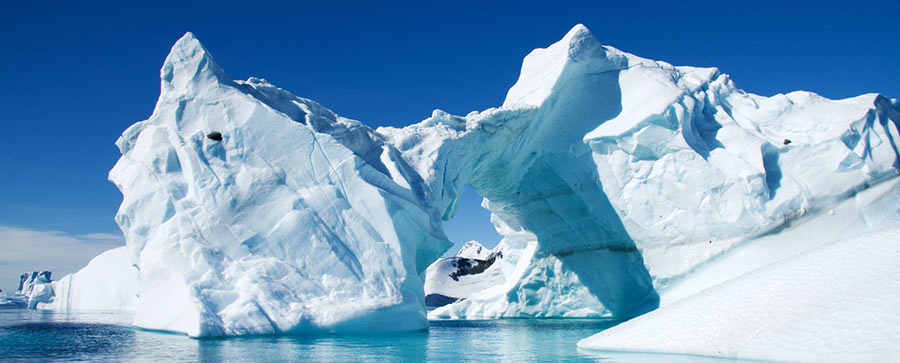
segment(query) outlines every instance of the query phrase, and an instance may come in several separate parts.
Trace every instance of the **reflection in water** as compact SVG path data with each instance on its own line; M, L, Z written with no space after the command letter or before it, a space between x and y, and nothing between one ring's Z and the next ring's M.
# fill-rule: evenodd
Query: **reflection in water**
M660 360L658 355L615 354L578 351L575 344L578 340L615 325L613 321L549 319L541 320L433 321L428 331L384 334L267 336L208 339L192 339L182 335L146 331L129 327L132 314L112 313L62 313L28 310L0 310L0 360L33 359L37 358L88 361L200 361L209 362L232 361L401 361L405 362L463 360L476 361L565 361L608 360L623 361ZM664 356L664 360L671 361L677 356ZM692 361L700 357L682 357Z

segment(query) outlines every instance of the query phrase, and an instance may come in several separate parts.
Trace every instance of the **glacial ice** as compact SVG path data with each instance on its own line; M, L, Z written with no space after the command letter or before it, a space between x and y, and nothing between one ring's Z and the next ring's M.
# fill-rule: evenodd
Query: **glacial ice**
M891 361L900 356L900 315L896 314L900 301L900 265L896 262L900 253L900 228L894 227L834 242L756 270L599 333L578 343L579 349L675 353L775 361Z
M109 175L125 196L116 218L126 237L129 262L137 267L139 291L135 324L140 327L181 332L196 336L321 331L409 330L426 327L424 290L426 268L450 246L440 222L454 217L464 185L470 184L481 196L500 235L503 258L496 262L504 281L428 313L431 318L560 317L630 317L654 309L670 287L690 285L697 292L715 282L692 279L695 271L738 250L741 245L796 221L823 213L862 190L896 177L900 163L897 144L900 102L875 94L834 101L804 91L765 98L744 92L715 68L677 67L635 56L601 44L584 26L576 26L558 43L529 53L502 106L459 117L437 110L422 122L402 128L370 128L256 78L232 82L190 32L174 45L161 71L161 95L152 116L126 130L117 143L123 155ZM750 270L786 256L762 256L745 268ZM894 222L884 218L862 229Z

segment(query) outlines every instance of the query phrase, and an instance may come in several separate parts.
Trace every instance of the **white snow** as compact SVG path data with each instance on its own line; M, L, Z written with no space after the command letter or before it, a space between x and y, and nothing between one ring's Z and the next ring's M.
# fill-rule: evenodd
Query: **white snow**
M674 353L779 361L878 361L895 360L900 354L900 317L897 313L900 297L900 227L860 235L816 248L808 252L761 268L609 329L578 342L579 349Z
M116 218L127 240L129 262L137 266L140 292L135 324L141 327L182 332L195 336L320 331L408 330L426 328L424 301L425 269L450 246L439 222L453 217L466 183L481 195L502 240L499 268L503 281L429 313L434 318L635 316L656 307L669 290L698 291L718 281L697 272L782 226L826 212L867 188L896 177L900 161L897 144L900 102L873 93L835 102L804 91L766 98L744 92L715 68L674 67L604 46L583 26L578 25L559 42L528 55L502 106L460 117L438 110L420 123L401 128L372 129L258 79L231 82L191 33L176 42L162 69L161 95L151 118L127 129L117 143L123 155L109 175L125 196ZM746 266L725 271L732 276L815 246L794 242L785 254L762 254ZM891 215L893 207L862 203L866 216ZM890 223L890 217L845 230L868 230Z

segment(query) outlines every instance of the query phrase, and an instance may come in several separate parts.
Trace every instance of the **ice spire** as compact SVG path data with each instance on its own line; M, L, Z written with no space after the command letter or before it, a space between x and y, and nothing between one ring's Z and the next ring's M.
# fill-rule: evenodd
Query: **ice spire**
M577 24L559 41L545 48L534 49L524 60L518 81L509 90L503 105L508 106L515 104L521 105L540 106L552 93L560 81L564 79L564 72L572 63L586 63L584 70L598 73L605 71L624 68L627 62L624 56L617 50L603 46L589 29L581 24Z
M211 55L191 32L186 32L173 46L161 70L161 88L163 93L172 92L186 93L209 84L231 84L232 82L218 66Z

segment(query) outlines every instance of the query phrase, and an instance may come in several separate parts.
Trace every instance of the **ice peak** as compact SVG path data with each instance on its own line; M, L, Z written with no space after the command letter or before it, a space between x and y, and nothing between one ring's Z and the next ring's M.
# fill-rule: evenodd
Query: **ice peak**
M232 83L216 63L211 55L195 36L192 32L187 32L174 44L161 69L162 92L188 92L202 85L223 83L228 84Z
M529 53L524 60L519 79L509 90L503 105L507 106L515 104L522 105L539 106L552 95L560 80L564 78L564 70L568 69L573 63L582 65L580 72L589 72L598 73L624 67L628 60L617 51L603 46L589 29L581 24L577 24L559 41L546 48L538 48Z
M567 44L569 49L568 56L571 59L576 59L581 55L587 52L599 50L602 50L603 46L591 31L587 27L582 24L577 24L565 35L559 43ZM600 55L604 55L602 52Z

